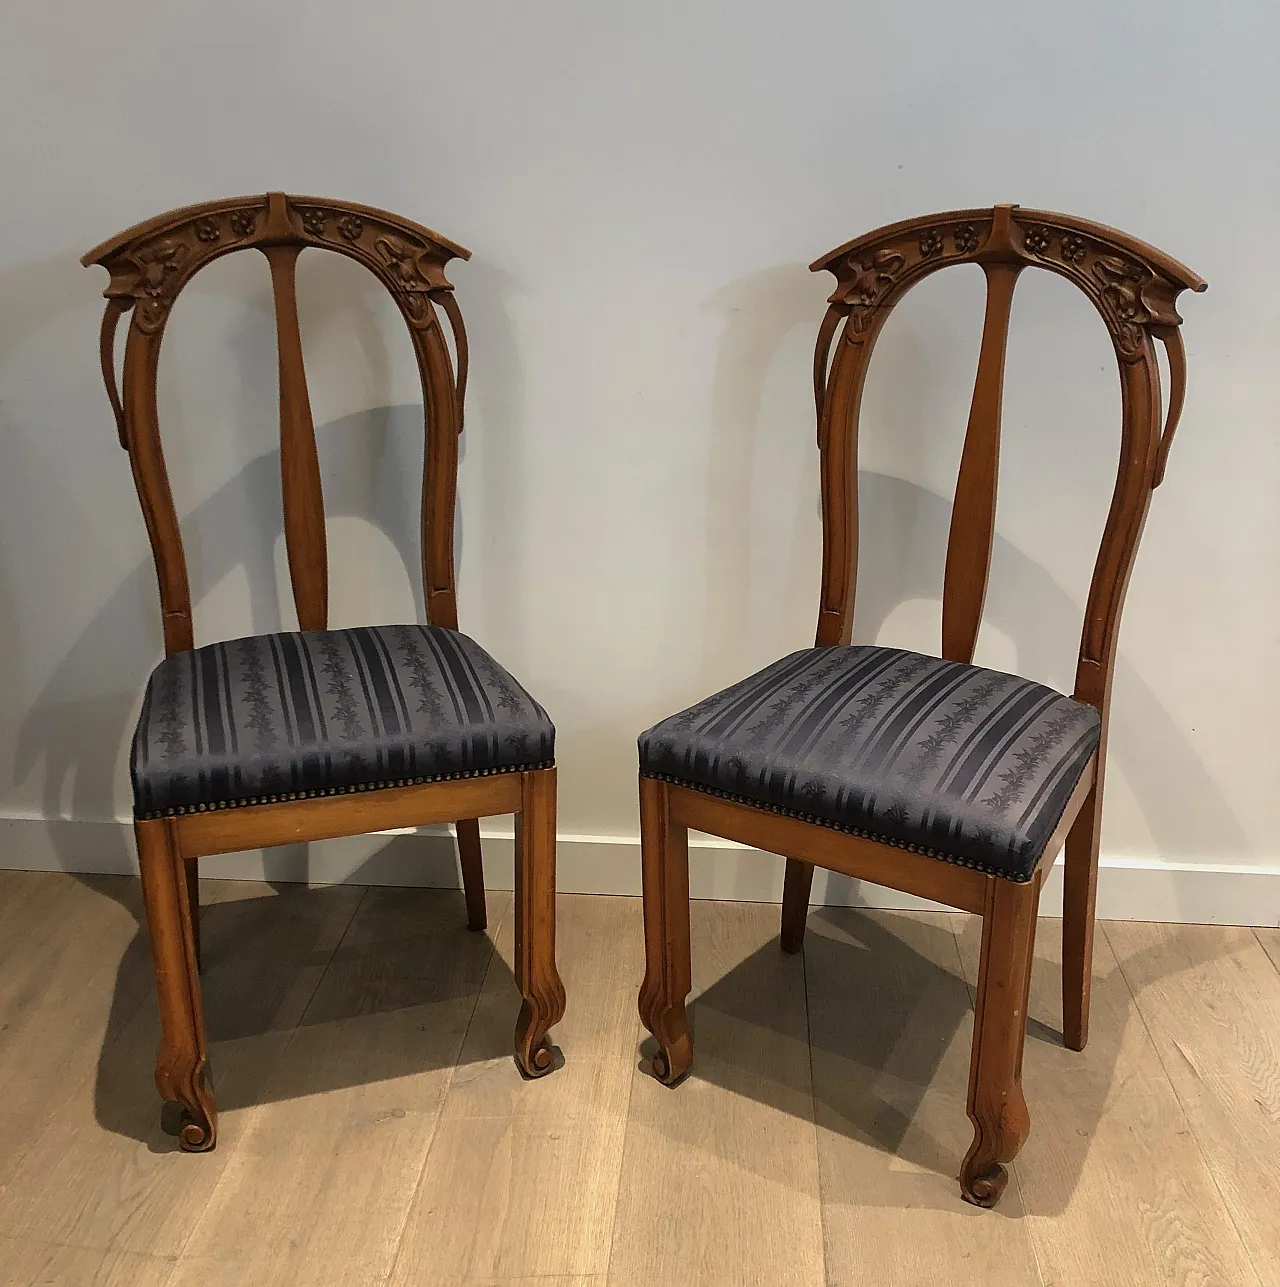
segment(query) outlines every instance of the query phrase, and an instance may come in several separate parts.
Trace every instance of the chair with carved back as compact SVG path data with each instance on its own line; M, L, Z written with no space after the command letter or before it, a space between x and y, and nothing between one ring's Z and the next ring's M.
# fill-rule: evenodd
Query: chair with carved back
M1031 1124L1020 1080L1039 893L1045 867L1066 841L1062 981L1065 1044L1080 1051L1087 1038L1099 834L1109 706L1121 608L1152 491L1161 481L1185 391L1185 354L1174 304L1179 292L1206 288L1197 274L1139 240L1092 222L1059 214L999 206L930 216L888 226L841 246L811 265L837 278L815 348L814 381L821 466L823 569L816 643L642 733L639 746L646 974L638 1002L643 1023L659 1042L652 1069L662 1082L675 1084L692 1066L692 1042L684 1000L691 989L687 830L694 828L786 856L780 946L792 954L802 947L814 864L981 915L982 941L967 1105L975 1136L959 1172L962 1196L980 1206L994 1206ZM1092 577L1071 698L1025 679L971 665L987 588L994 528L1004 364L1012 295L1019 273L1031 267L1053 271L1085 291L1109 329L1120 371L1122 418L1118 475ZM941 657L850 643L857 561L857 441L860 404L870 356L890 311L911 287L942 267L977 263L986 275L987 298L977 372L953 506L944 576ZM1166 347L1171 384L1163 417L1156 341Z
M516 977L524 1001L516 1024L515 1056L524 1075L539 1076L554 1067L547 1033L563 1014L566 997L555 964L555 732L545 712L509 674L457 628L453 541L458 452L468 360L466 332L444 265L470 252L424 227L380 210L344 202L271 193L177 209L135 226L88 252L82 263L103 265L110 274L101 339L102 373L145 516L159 584L166 657L150 678L132 750L136 840L163 1028L155 1075L160 1094L185 1110L179 1145L190 1152L211 1149L216 1142L216 1113L209 1078L200 984L198 858L227 852L450 821L456 822L468 925L476 931L487 925L478 818L516 814ZM159 433L156 382L160 347L173 302L197 271L225 254L255 248L268 260L276 314L280 396L280 457L287 560L300 630L195 646L187 569ZM391 293L408 326L424 393L425 437L421 519L422 574L428 623L329 631L327 546L321 480L299 328L295 278L298 256L307 248L335 251L367 267ZM115 333L121 317L131 312L120 386L116 380ZM441 319L450 323L456 366Z

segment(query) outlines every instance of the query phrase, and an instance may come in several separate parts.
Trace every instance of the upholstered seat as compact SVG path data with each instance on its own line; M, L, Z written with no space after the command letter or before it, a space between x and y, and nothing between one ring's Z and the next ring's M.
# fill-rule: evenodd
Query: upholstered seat
M228 641L170 655L155 670L148 685L131 757L136 816L146 818L546 767L554 761L554 729L546 713L516 681L469 637L451 629L416 624L264 635Z
M729 797L1021 882L1029 880L1098 741L1101 723L1096 709L1021 677L892 648L852 646L812 648L795 653L641 734L641 774Z

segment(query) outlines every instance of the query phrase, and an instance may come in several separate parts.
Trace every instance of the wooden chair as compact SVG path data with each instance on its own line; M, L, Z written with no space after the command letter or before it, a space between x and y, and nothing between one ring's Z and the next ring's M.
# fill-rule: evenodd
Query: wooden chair
M975 1134L959 1175L963 1197L981 1206L994 1206L1007 1182L1006 1169L1030 1131L1020 1072L1043 860L1066 843L1063 984L1064 1042L1077 1051L1086 1043L1100 821L1109 704L1121 607L1152 490L1160 483L1185 393L1185 355L1174 305L1180 291L1205 289L1202 279L1164 254L1113 229L1066 215L999 206L906 220L847 243L812 264L838 281L818 336L814 367L824 531L823 577L815 645L653 727L640 738L640 793L647 970L638 1005L643 1022L659 1043L653 1072L670 1085L689 1070L693 1051L684 1000L690 989L687 828L698 829L787 856L780 946L795 953L802 945L814 864L982 915L983 933L968 1099ZM1017 276L1026 267L1044 268L1070 280L1090 297L1111 334L1120 371L1123 407L1119 471L1086 606L1074 697L971 664L986 591L993 536L1003 372L1011 300ZM981 264L988 282L985 324L954 504L945 567L941 659L886 648L850 646L857 558L856 446L860 403L869 359L886 317L909 288L938 269L961 263ZM1167 348L1171 384L1162 431L1157 339Z
M566 1006L554 958L555 801L554 728L530 694L458 629L454 579L453 536L458 453L468 356L463 320L443 267L469 252L428 229L381 210L344 202L271 193L173 210L123 232L83 257L111 273L100 343L103 376L142 506L159 582L166 657L150 679L132 752L136 839L163 1026L155 1080L162 1096L185 1109L179 1144L187 1151L211 1150L217 1140L199 981L198 858L225 852L455 820L469 926L483 931L486 921L478 817L516 814L516 976L523 1000L515 1035L516 1061L527 1077L540 1076L554 1065L546 1035ZM173 301L195 272L226 253L253 248L269 261L277 320L284 532L300 630L194 647L187 569L158 430L156 376L161 341ZM327 630L328 571L321 481L298 323L295 272L298 255L310 247L338 252L364 265L390 290L408 326L422 382L426 432L421 524L424 593L429 624ZM116 385L114 337L119 319L132 310L120 392ZM442 325L442 313L452 327L457 373Z

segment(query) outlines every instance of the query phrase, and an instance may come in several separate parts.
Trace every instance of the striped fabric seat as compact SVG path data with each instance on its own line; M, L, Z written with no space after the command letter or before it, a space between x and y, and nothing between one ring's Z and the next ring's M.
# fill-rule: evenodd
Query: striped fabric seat
M639 737L641 773L797 817L1021 882L1030 879L1083 771L1100 742L1100 720L1096 709L1021 677L892 648L856 646L804 649L655 726Z
M448 629L413 624L315 632L280 633L222 642L166 657L150 678L133 746L131 763L136 817L145 818L374 789L549 766L554 761L554 729L545 712L517 682L469 637Z

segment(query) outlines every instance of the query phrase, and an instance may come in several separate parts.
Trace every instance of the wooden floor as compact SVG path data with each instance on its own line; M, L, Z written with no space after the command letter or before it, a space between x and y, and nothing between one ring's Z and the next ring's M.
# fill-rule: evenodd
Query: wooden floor
M516 1010L509 894L491 895L489 936L468 934L458 893L205 882L205 995L222 1123L214 1154L183 1156L163 1128L150 1070L158 1035L137 884L125 879L0 872L0 1283L136 1287L469 1284L579 1285L787 1284L1264 1287L1280 1283L1280 931L1111 923L1099 934L1091 1045L1083 1055L1063 1050L1058 1035L1058 923L1042 921L1024 1070L1033 1128L1001 1207L990 1214L963 1205L953 1177L971 1135L964 1108L978 934L970 918L815 910L802 957L780 954L776 906L694 904L696 1065L688 1082L671 1092L645 1075L634 999L643 968L638 900L564 896L560 903L560 958L570 1009L556 1033L568 1063L542 1082L522 1083L508 1053Z

